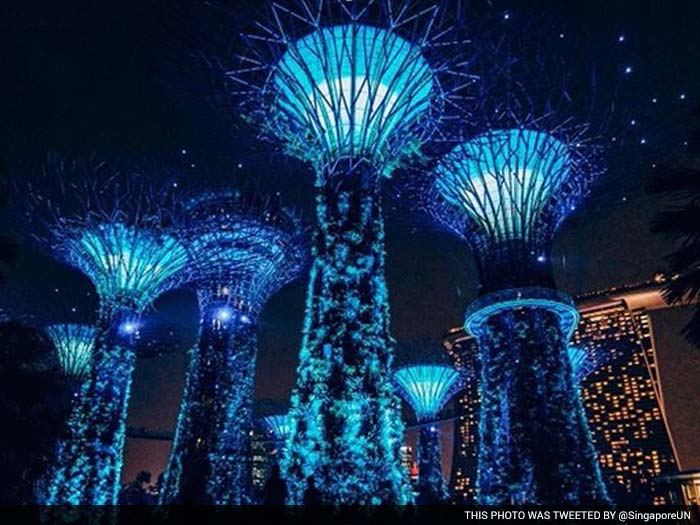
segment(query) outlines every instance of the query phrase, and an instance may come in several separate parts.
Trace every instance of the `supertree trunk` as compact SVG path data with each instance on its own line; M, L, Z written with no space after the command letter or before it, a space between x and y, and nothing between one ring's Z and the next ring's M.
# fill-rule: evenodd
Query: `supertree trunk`
M377 173L365 164L350 170L320 173L317 180L317 229L314 242L314 260L309 285L304 333L296 388L292 397L291 434L284 465L290 484L290 500L299 503L308 475L313 475L327 503L367 504L382 502L404 502L407 496L407 487L400 463L400 447L403 431L390 373L393 340L389 334L389 317L385 276L384 231Z
M417 503L424 505L445 503L448 498L448 492L445 480L442 474L441 461L441 449L440 434L436 427L424 426L420 431L418 445L418 454L419 472L417 485L418 497Z
M125 437L127 410L135 361L132 334L124 333L123 324L134 317L133 311L102 307L96 328L97 332L92 369L88 378L82 385L77 402L68 421L66 438L59 444L58 463L52 471L47 504L90 505L113 505L117 503Z
M171 503L237 505L248 502L251 472L249 453L250 441L249 434L252 428L252 401L257 342L255 323L240 321L249 318L233 313L225 320L217 319L217 305L204 306L198 345L190 351L186 388L180 411L173 448L161 498L162 502Z
M480 393L481 398L479 463L478 474L478 499L481 504L507 504L512 503L553 504L570 503L574 504L607 503L607 497L591 440L578 390L575 386L567 349L569 333L562 325L560 313L548 307L532 305L498 310L488 317L478 332L482 373Z

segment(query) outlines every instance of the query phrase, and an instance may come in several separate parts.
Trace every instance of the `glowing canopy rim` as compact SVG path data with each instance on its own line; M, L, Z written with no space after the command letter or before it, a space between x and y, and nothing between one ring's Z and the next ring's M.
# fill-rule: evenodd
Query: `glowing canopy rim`
M468 306L465 319L465 330L471 335L477 337L484 332L484 325L492 317L505 311L529 308L536 308L548 310L556 314L559 320L560 327L567 338L571 337L578 324L580 316L570 296L557 290L537 287L523 287L494 292L477 299Z

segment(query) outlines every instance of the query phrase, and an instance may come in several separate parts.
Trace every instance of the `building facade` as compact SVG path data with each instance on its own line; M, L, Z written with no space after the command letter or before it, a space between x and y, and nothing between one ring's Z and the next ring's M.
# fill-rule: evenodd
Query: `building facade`
M590 356L601 364L581 382L581 392L593 440L610 497L617 503L664 503L667 499L665 487L656 482L659 477L675 473L678 469L677 460L666 417L656 358L655 342L650 312L667 306L661 297L659 281L638 285L584 294L576 298L581 318L571 344L585 346ZM474 503L476 494L479 405L477 351L475 341L461 329L453 329L445 336L444 345L457 366L473 379L458 400L459 415L455 430L455 447L450 486L454 501L459 504Z

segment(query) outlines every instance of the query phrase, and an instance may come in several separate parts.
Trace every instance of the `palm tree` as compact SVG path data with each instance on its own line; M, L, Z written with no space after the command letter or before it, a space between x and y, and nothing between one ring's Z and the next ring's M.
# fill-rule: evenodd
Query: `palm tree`
M668 197L673 203L669 208L657 214L652 224L652 231L666 235L679 242L679 247L668 256L669 266L673 276L664 287L664 298L671 304L696 304L694 313L688 324L681 331L690 343L700 348L700 305L696 305L700 302L700 169L692 165L687 166L667 168L660 171L658 175L652 178L649 188L650 192ZM700 154L700 140L693 140L693 153ZM695 116L700 119L700 110ZM696 138L700 138L700 133L696 133Z

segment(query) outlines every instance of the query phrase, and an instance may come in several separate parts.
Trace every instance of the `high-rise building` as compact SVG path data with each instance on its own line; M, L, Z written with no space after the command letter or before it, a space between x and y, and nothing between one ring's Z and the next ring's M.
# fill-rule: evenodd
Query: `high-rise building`
M659 276L652 282L584 294L575 297L581 318L571 344L587 347L588 354L602 363L581 382L581 392L592 436L609 494L614 502L665 503L666 489L656 482L657 478L678 471L677 460L666 417L656 358L656 351L650 311L668 307L661 296L660 287L663 277ZM474 377L458 400L459 417L455 429L455 447L450 486L454 501L461 504L474 502L477 465L479 402L476 342L459 327L448 332L444 344L457 367L465 371L465 377Z
M413 447L406 445L401 445L401 463L403 468L405 468L408 473L412 483L416 481L418 473L417 464L415 460L414 455Z

